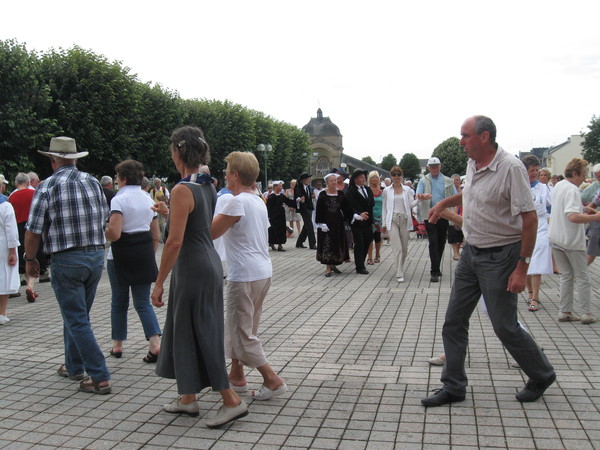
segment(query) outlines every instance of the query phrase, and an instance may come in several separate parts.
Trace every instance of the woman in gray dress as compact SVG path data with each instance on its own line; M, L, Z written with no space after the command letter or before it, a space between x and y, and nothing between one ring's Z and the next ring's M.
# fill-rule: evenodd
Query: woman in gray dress
M225 363L224 346L223 277L220 259L212 243L210 228L216 201L216 193L210 175L200 173L199 166L209 162L209 149L201 130L195 127L185 126L174 131L170 139L171 157L182 178L171 192L168 226L169 234L163 250L160 268L151 298L154 306L159 307L163 306L164 283L169 273L173 270L170 283L167 314L156 371L159 376L176 380L180 397L164 406L164 411L198 416L200 409L195 395L208 386L219 392L224 401L216 416L205 422L208 427L218 427L248 414L248 406L230 387ZM166 206L157 203L153 209L161 213Z

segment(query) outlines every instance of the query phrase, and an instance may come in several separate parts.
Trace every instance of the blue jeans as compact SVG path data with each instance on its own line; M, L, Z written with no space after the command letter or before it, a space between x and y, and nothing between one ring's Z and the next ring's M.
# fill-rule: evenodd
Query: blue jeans
M110 380L110 373L106 365L105 358L97 343L91 327L89 313L93 304L97 287L102 275L104 259L104 249L93 248L52 254L51 265L52 274L51 283L60 308L63 319L65 355L65 365L69 375L77 375L86 372L95 381L100 382Z
M111 314L112 336L113 340L123 341L127 339L127 316L129 305L129 291L131 287L134 306L137 312L143 327L146 339L149 340L153 335L162 335L156 315L150 303L150 292L151 284L121 285L119 282L114 261L110 259L107 262L107 270L112 291Z

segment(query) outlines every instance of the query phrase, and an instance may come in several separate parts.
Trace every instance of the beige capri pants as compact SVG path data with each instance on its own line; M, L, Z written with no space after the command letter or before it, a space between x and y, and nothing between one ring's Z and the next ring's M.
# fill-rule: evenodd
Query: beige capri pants
M268 363L260 341L256 335L260 321L263 303L271 284L271 278L249 282L243 282L227 281L227 293L225 327L225 358L236 359L242 364L250 368L259 367Z

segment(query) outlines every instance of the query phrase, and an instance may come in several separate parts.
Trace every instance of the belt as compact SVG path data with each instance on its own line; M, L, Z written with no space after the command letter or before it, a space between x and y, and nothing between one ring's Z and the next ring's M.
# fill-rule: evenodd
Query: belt
M105 249L104 245L87 245L89 246L85 246L73 247L53 253L55 254L71 252L80 251L94 251L103 250Z
M502 251L506 246L498 246L494 247L482 248L471 245L471 246L476 252L481 253L493 253Z

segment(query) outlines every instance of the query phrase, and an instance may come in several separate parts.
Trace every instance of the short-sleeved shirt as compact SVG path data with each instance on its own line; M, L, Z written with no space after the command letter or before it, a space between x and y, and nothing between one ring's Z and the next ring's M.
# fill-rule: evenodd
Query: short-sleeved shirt
M250 193L240 193L228 201L219 214L229 216L241 217L223 236L227 261L227 280L237 282L248 282L260 280L272 277L272 265L268 250L268 229L270 225L266 206L260 197Z
M149 231L153 219L157 217L157 213L150 208L155 204L150 197L139 185L125 185L119 189L113 199L112 197L110 210L111 214L115 213L123 216L121 231L123 233L130 233L145 232ZM112 252L112 248L110 248L107 255L107 259L113 259Z
M29 215L30 208L31 204L35 191L30 189L22 189L16 190L9 196L9 201L13 206L15 212L16 218L17 223L27 222Z
M525 168L521 161L514 156L509 154L499 147L493 159L488 166L477 170L475 160L468 160L465 186L462 192L463 214L463 230L468 244L478 247L485 248L507 245L520 241L522 237L522 224L521 213L535 210L530 185Z
M568 218L570 214L583 212L583 207L579 190L577 186L566 179L556 184L552 192L552 211L550 219L549 231L548 236L552 245L567 250L575 250L586 251L585 230L585 225L571 222Z
M42 235L45 253L54 253L77 247L81 247L93 245L104 245L105 241L104 232L104 227L108 214L108 207L100 183L92 176L77 169L75 165L66 165L58 168L53 175L42 182L36 190L32 202L28 222L26 229L33 233Z

